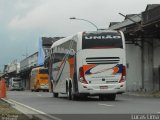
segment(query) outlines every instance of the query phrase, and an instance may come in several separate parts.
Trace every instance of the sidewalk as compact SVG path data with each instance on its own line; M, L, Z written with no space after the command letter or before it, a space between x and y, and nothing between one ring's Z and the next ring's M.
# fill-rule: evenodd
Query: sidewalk
M160 91L152 91L150 92L128 92L124 93L125 95L138 96L151 97L153 97L160 98Z
M13 108L12 105L11 105L8 103L7 103L1 99L0 100L0 120L30 120L27 116L23 114L19 111Z

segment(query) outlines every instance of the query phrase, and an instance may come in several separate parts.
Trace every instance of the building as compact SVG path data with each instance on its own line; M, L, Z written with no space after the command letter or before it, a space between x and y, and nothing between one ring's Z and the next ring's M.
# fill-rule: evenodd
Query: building
M20 74L19 72L20 77L24 80L24 83L25 89L29 89L30 87L30 73L32 69L33 68L37 66L38 64L37 60L38 62L38 52L36 52L31 55L27 57L21 61L20 62Z
M39 40L38 55L38 64L39 66L43 66L44 64L45 59L48 57L50 50L51 45L56 41L64 37L43 37Z
M20 76L19 75L20 68L20 64L17 60L13 60L12 62L6 65L4 65L3 75L2 72L0 76L4 78L5 78L5 79L7 83L7 86L9 82L9 78L14 77Z
M21 61L20 62L20 70L19 74L21 78L26 82L24 82L25 86L25 89L30 89L30 73L33 68L40 66L44 66L45 57L46 59L49 53L49 50L51 46L53 43L54 42L63 37L52 37L54 38L48 37L41 37L39 41L38 52L36 52L27 57Z
M127 15L123 21L114 25L110 26L109 29L121 30L124 32L126 40L126 48L127 68L127 90L130 91L145 91L160 90L160 58L159 54L160 48L160 34L159 36L160 28L160 4L155 4L151 5L147 5L146 10L143 12L139 14Z

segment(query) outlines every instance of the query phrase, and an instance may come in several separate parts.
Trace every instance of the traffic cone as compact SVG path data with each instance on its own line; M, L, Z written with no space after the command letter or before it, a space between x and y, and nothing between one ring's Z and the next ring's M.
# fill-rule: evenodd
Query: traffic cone
M6 84L4 79L0 80L0 98L6 98Z

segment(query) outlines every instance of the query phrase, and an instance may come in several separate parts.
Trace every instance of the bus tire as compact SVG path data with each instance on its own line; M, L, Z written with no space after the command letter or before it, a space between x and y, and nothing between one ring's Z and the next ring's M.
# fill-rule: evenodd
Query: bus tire
M107 100L111 101L115 101L116 97L116 94L108 94L107 96Z
M58 93L53 93L53 96L56 98L58 98Z
M104 95L99 95L99 100L102 101L106 98L105 97Z
M70 98L74 101L78 100L78 96L74 94L73 95L73 91L71 94L72 98Z
M39 89L34 90L37 92L39 92Z
M66 81L66 92L68 96L68 90L69 84L68 86L68 81Z
M71 100L72 100L72 85L70 81L69 83L68 90L67 91L68 99Z

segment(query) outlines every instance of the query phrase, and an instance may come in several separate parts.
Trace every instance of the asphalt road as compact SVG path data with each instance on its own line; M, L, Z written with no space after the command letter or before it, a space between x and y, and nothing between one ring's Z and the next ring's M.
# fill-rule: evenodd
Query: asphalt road
M131 115L140 114L155 114L160 113L160 98L145 97L141 97L124 95L117 95L116 101L99 101L99 99L95 97L92 97L84 100L76 101L71 101L66 98L66 95L61 95L60 98L53 98L53 97L52 93L44 92L40 92L20 91L9 91L8 90L7 95L8 98L24 104L31 107L44 112L48 114L53 114L56 116L63 116L63 118L66 118L70 116L75 120L79 118L84 120L82 117L88 117L88 120L90 116L94 116L95 119L97 119L95 116L101 115L102 118L106 118L102 115L111 115L113 116L109 116L111 120L111 117L116 117L112 114L118 114L116 115L125 114L130 114L130 116L126 116L131 118ZM81 118L76 116L77 114L79 115L81 114ZM72 117L74 113L75 117Z

